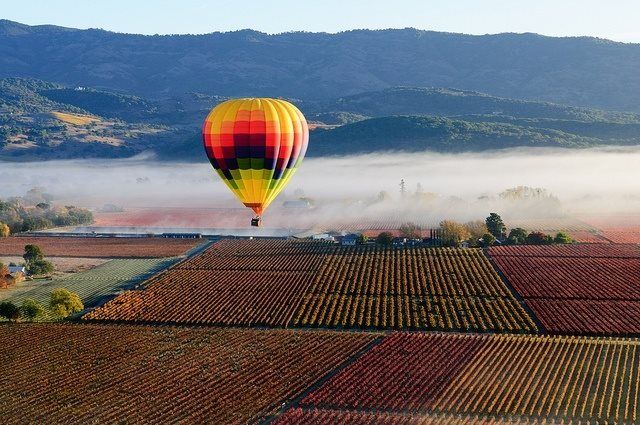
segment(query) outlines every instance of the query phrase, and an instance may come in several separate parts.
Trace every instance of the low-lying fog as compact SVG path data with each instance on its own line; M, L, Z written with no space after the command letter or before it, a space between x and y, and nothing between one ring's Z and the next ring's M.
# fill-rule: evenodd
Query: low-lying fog
M640 148L608 148L583 150L541 149L520 149L483 153L448 154L428 153L396 153L305 159L289 186L274 205L274 210L282 200L305 196L314 200L323 218L366 215L373 218L406 213L407 217L422 216L435 220L447 217L463 220L485 217L490 208L506 215L553 216L562 213L596 214L640 212ZM230 194L208 163L176 163L159 161L149 155L123 160L87 160L17 163L0 162L0 198L21 195L37 185L54 196L57 201L95 208L110 204L126 207L176 207L235 208L240 205ZM498 194L517 185L544 188L560 202L503 199ZM406 182L406 196L400 197L400 179ZM379 202L382 190L389 195Z

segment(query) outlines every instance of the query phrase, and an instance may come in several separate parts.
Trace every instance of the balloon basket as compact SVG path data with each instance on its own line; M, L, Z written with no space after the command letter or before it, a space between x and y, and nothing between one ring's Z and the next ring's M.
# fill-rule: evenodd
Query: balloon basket
M260 217L256 217L251 220L251 226L256 227L261 227L262 225L262 221Z

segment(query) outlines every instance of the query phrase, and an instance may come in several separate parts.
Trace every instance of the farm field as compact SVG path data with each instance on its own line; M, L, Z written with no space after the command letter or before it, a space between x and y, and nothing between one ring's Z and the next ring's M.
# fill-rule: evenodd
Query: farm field
M282 423L297 423L294 418L312 414L318 408L320 415L336 415L356 418L363 412L376 412L383 417L389 414L389 423L420 423L420 414L456 415L487 420L474 423L490 423L492 419L518 422L553 423L557 421L636 422L640 413L638 403L640 395L640 344L637 340L517 335L476 335L397 333L391 335L302 399L297 409L283 416ZM396 415L412 415L419 419L403 422ZM428 416L424 422L431 423Z
M465 424L480 425L496 425L506 423L503 419L486 418L476 415L421 414L405 413L373 412L348 411L325 409L293 408L287 411L272 422L277 425L293 425L304 424L313 425L336 424L356 425L361 424L404 425L461 425ZM527 420L520 421L510 418L508 424L531 424ZM537 424L545 424L547 421L536 421Z
M48 303L51 292L56 288L62 287L78 294L86 307L91 307L103 297L115 294L122 289L148 278L176 262L179 258L167 258L165 259L117 259L109 261L85 272L78 273L61 278L55 278L51 280L43 280L25 281L12 288L0 290L0 299L7 299L19 304L26 298L32 298L45 304Z
M141 238L101 238L79 237L53 237L49 236L37 237L17 237L0 238L0 256L18 256L23 254L25 245L30 244L38 245L43 251L46 256L59 257L119 258L153 258L168 257L184 255L190 250L206 242L206 240L200 239Z
M375 340L376 335L332 332L296 332L281 330L236 330L108 325L36 324L32 325L0 326L0 343L3 347L12 346L12 351L0 350L0 369L4 389L0 393L0 412L3 424L21 424L26 418L35 423L151 423L161 421L167 423L245 423L276 413L282 404L315 382L321 377Z
M333 247L323 243L268 240L221 240L202 253L183 262L147 283L144 290L128 291L85 316L84 319L229 325L258 325L284 327L290 322L297 306L310 285L324 257Z
M530 332L536 330L536 325L523 308L503 284L481 250L435 249L421 248L401 249L374 247L341 247L318 242L305 242L278 240L222 240L205 251L150 281L143 290L129 291L87 315L84 319L232 325L260 325L284 327L312 327L358 329L422 329Z
M70 274L87 271L110 260L107 258L98 258L58 257L47 257L46 259L54 265L55 269L53 276L58 277L62 277ZM23 264L24 260L22 256L0 256L0 262L7 264L13 263L18 264Z
M489 251L492 259L510 283L524 299L547 330L556 333L589 334L640 334L640 247L629 245L594 245L493 247Z

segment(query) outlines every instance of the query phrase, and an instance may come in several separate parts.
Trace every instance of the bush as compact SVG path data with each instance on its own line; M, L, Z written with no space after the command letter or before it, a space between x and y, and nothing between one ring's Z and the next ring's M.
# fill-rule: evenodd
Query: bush
M445 220L440 223L440 227L442 238L443 244L446 246L458 246L461 242L469 239L471 235L469 231L463 224L450 220Z
M393 236L390 232L383 232L378 235L376 239L376 243L382 245L391 245L393 242L394 237Z
M22 316L28 320L32 321L41 317L45 314L45 309L43 305L37 301L32 299L25 299L22 304L20 308Z
M421 230L420 226L419 226L414 223L408 222L402 224L399 229L401 236L406 238L413 239L417 239L421 238Z
M34 275L43 275L48 274L54 271L54 267L52 263L43 259L28 263L27 270L29 274Z
M483 235L482 236L480 240L480 245L483 247L489 247L495 244L496 240L496 239L492 234L488 233L487 233Z
M573 243L573 239L567 234L564 232L561 232L557 233L554 239L554 243L561 244L569 244Z
M529 244L538 245L542 245L549 244L553 243L553 239L552 237L541 232L532 232L527 236L526 241Z
M8 225L4 223L0 222L0 238L4 238L9 236L10 234L10 229Z
M528 234L526 230L522 228L515 228L510 231L507 239L507 243L513 245L518 245L526 243L527 238Z
M58 288L51 293L50 304L51 312L58 317L65 318L72 314L77 313L83 310L84 306L79 296L64 288Z
M3 317L11 321L17 321L20 317L21 313L19 308L13 303L9 301L0 302L0 317Z

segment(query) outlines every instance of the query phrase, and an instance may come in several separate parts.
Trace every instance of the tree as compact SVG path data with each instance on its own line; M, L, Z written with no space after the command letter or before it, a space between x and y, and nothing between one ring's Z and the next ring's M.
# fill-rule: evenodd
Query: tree
M44 259L44 255L40 247L36 245L32 245L30 244L25 246L25 252L23 256L24 260L28 263L32 261L40 260Z
M411 239L418 239L422 236L421 232L421 228L414 223L408 222L402 224L399 229L402 236L403 237Z
M368 237L363 234L359 234L356 240L356 242L358 245L362 245L366 243L368 241Z
M28 273L34 275L41 275L51 273L54 269L53 264L48 261L44 260L44 255L41 249L36 245L25 245L25 252L23 258L25 259L26 267Z
M20 309L13 303L9 301L0 302L0 316L12 321L16 322L20 317Z
M406 194L406 183L404 179L401 179L399 186L400 186L400 193L403 198Z
M440 223L440 227L442 238L443 244L447 246L455 246L459 245L463 241L468 240L471 235L467 229L463 224L450 220L445 220Z
M549 244L553 242L553 238L552 237L541 232L532 232L527 236L526 241L528 244L539 245Z
M376 241L376 243L382 245L391 245L393 242L394 237L393 236L390 232L382 232L377 236Z
M489 247L495 244L496 240L496 239L492 234L488 233L486 233L481 237L479 241L481 246L484 247Z
M525 229L521 228L515 228L510 231L507 239L507 243L513 245L517 245L524 244L526 241L528 233Z
M496 239L502 239L506 231L506 227L501 217L496 213L491 213L486 219L485 223L488 230Z
M469 242L470 240L471 245L475 246L479 243L479 239L483 238L483 236L489 232L484 221L480 220L471 221L464 224L465 228L469 231L470 235Z
M66 318L72 314L77 313L83 310L84 306L79 296L76 294L64 288L58 288L51 292L50 305L51 312L60 318Z
M558 232L555 237L554 239L554 243L561 244L569 244L573 243L573 240L567 233L563 232Z
M0 238L5 238L9 236L11 232L10 233L10 229L8 225L2 222L0 222Z
M43 305L37 301L32 299L25 299L22 304L20 308L23 317L30 321L32 321L38 318L43 316L45 313L45 309Z

